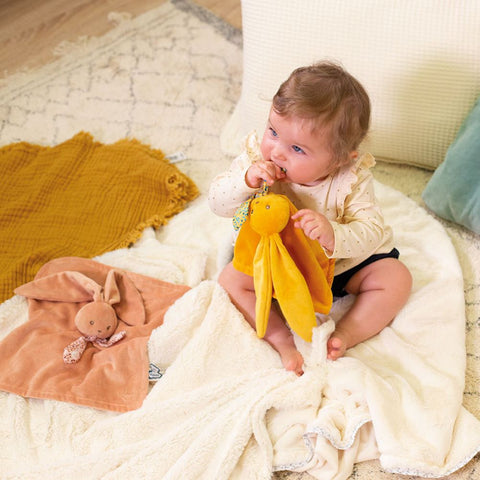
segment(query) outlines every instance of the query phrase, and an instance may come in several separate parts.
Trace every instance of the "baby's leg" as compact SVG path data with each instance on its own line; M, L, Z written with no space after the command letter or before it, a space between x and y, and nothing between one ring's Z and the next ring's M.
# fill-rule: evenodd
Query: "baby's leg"
M335 330L327 343L328 358L334 360L342 356L346 350L375 335L388 325L408 300L411 291L412 281L411 275L405 265L395 258L384 258L366 266L354 274L345 287L346 292L356 295L354 303L350 309L337 323Z
M294 371L298 376L303 374L303 365L304 361L302 356L295 345L292 333L279 313L274 307L272 307L264 339L279 353L283 364L286 369L290 371ZM251 326L256 330L255 313L256 296L254 289L253 278L235 269L230 262L221 273L218 280L220 284L228 293L232 301Z

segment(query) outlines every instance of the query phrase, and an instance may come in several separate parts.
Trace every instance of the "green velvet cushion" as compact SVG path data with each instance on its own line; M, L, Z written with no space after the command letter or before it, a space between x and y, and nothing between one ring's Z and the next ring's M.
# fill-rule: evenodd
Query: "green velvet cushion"
M454 141L450 146L443 162L434 173L422 195L427 207L439 216L462 225L475 232L480 234L480 96L474 107L461 127Z

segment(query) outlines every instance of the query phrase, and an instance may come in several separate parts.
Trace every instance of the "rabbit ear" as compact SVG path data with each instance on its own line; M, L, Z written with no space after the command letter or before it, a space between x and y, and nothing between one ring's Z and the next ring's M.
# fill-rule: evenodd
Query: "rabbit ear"
M288 252L307 283L314 306L315 312L326 314L330 312L332 306L333 298L331 287L333 281L335 260L327 257L323 249L317 241L312 240L306 236L302 229L294 227L294 222L290 220L280 234L281 239ZM290 217L298 210L290 202Z
M117 315L123 322L130 326L134 326L143 325L146 321L147 315L142 296L140 292L135 285L126 272L110 270L105 283L105 300L111 304L115 303L114 308Z
M278 234L270 235L270 247L271 265L273 285L276 296L282 311L288 324L300 337L309 342L312 340L312 331L316 324L316 320L313 302L308 286L305 279L291 257Z
M55 301L78 302L90 301L101 293L102 287L93 280L79 272L73 271L66 271L57 273L40 278L16 288L14 292L19 295L39 300Z
M121 299L120 295L120 291L117 285L115 274L118 273L114 270L110 270L107 275L105 282L104 291L104 301L111 305L119 303Z
M253 260L253 272L254 286L256 297L255 313L256 323L256 329L258 337L263 338L266 332L271 307L272 289L272 280L271 273L269 239L268 237L262 237L259 242Z

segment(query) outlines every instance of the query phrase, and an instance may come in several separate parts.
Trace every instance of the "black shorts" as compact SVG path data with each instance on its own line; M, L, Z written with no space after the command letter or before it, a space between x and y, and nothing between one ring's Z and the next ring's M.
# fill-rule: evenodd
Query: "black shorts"
M380 254L376 254L372 255L362 262L354 267L334 277L331 289L334 297L342 297L348 294L344 289L346 285L353 275L366 266L378 260L385 258L393 258L398 259L400 254L396 248L387 253Z

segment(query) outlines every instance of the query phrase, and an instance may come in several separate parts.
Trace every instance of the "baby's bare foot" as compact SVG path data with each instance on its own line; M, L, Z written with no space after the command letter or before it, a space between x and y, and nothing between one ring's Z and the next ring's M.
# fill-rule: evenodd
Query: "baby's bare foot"
M299 376L303 375L303 369L304 359L300 352L298 351L294 342L293 336L290 331L285 331L281 330L264 337L279 354L282 362L286 370L295 372Z
M332 335L327 342L327 358L331 360L336 360L344 355L346 348L347 344L347 340L344 335L340 332L335 331Z
M288 349L287 351L279 352L282 362L286 370L295 372L298 377L304 374L303 367L304 359L300 352L295 348L293 349Z

